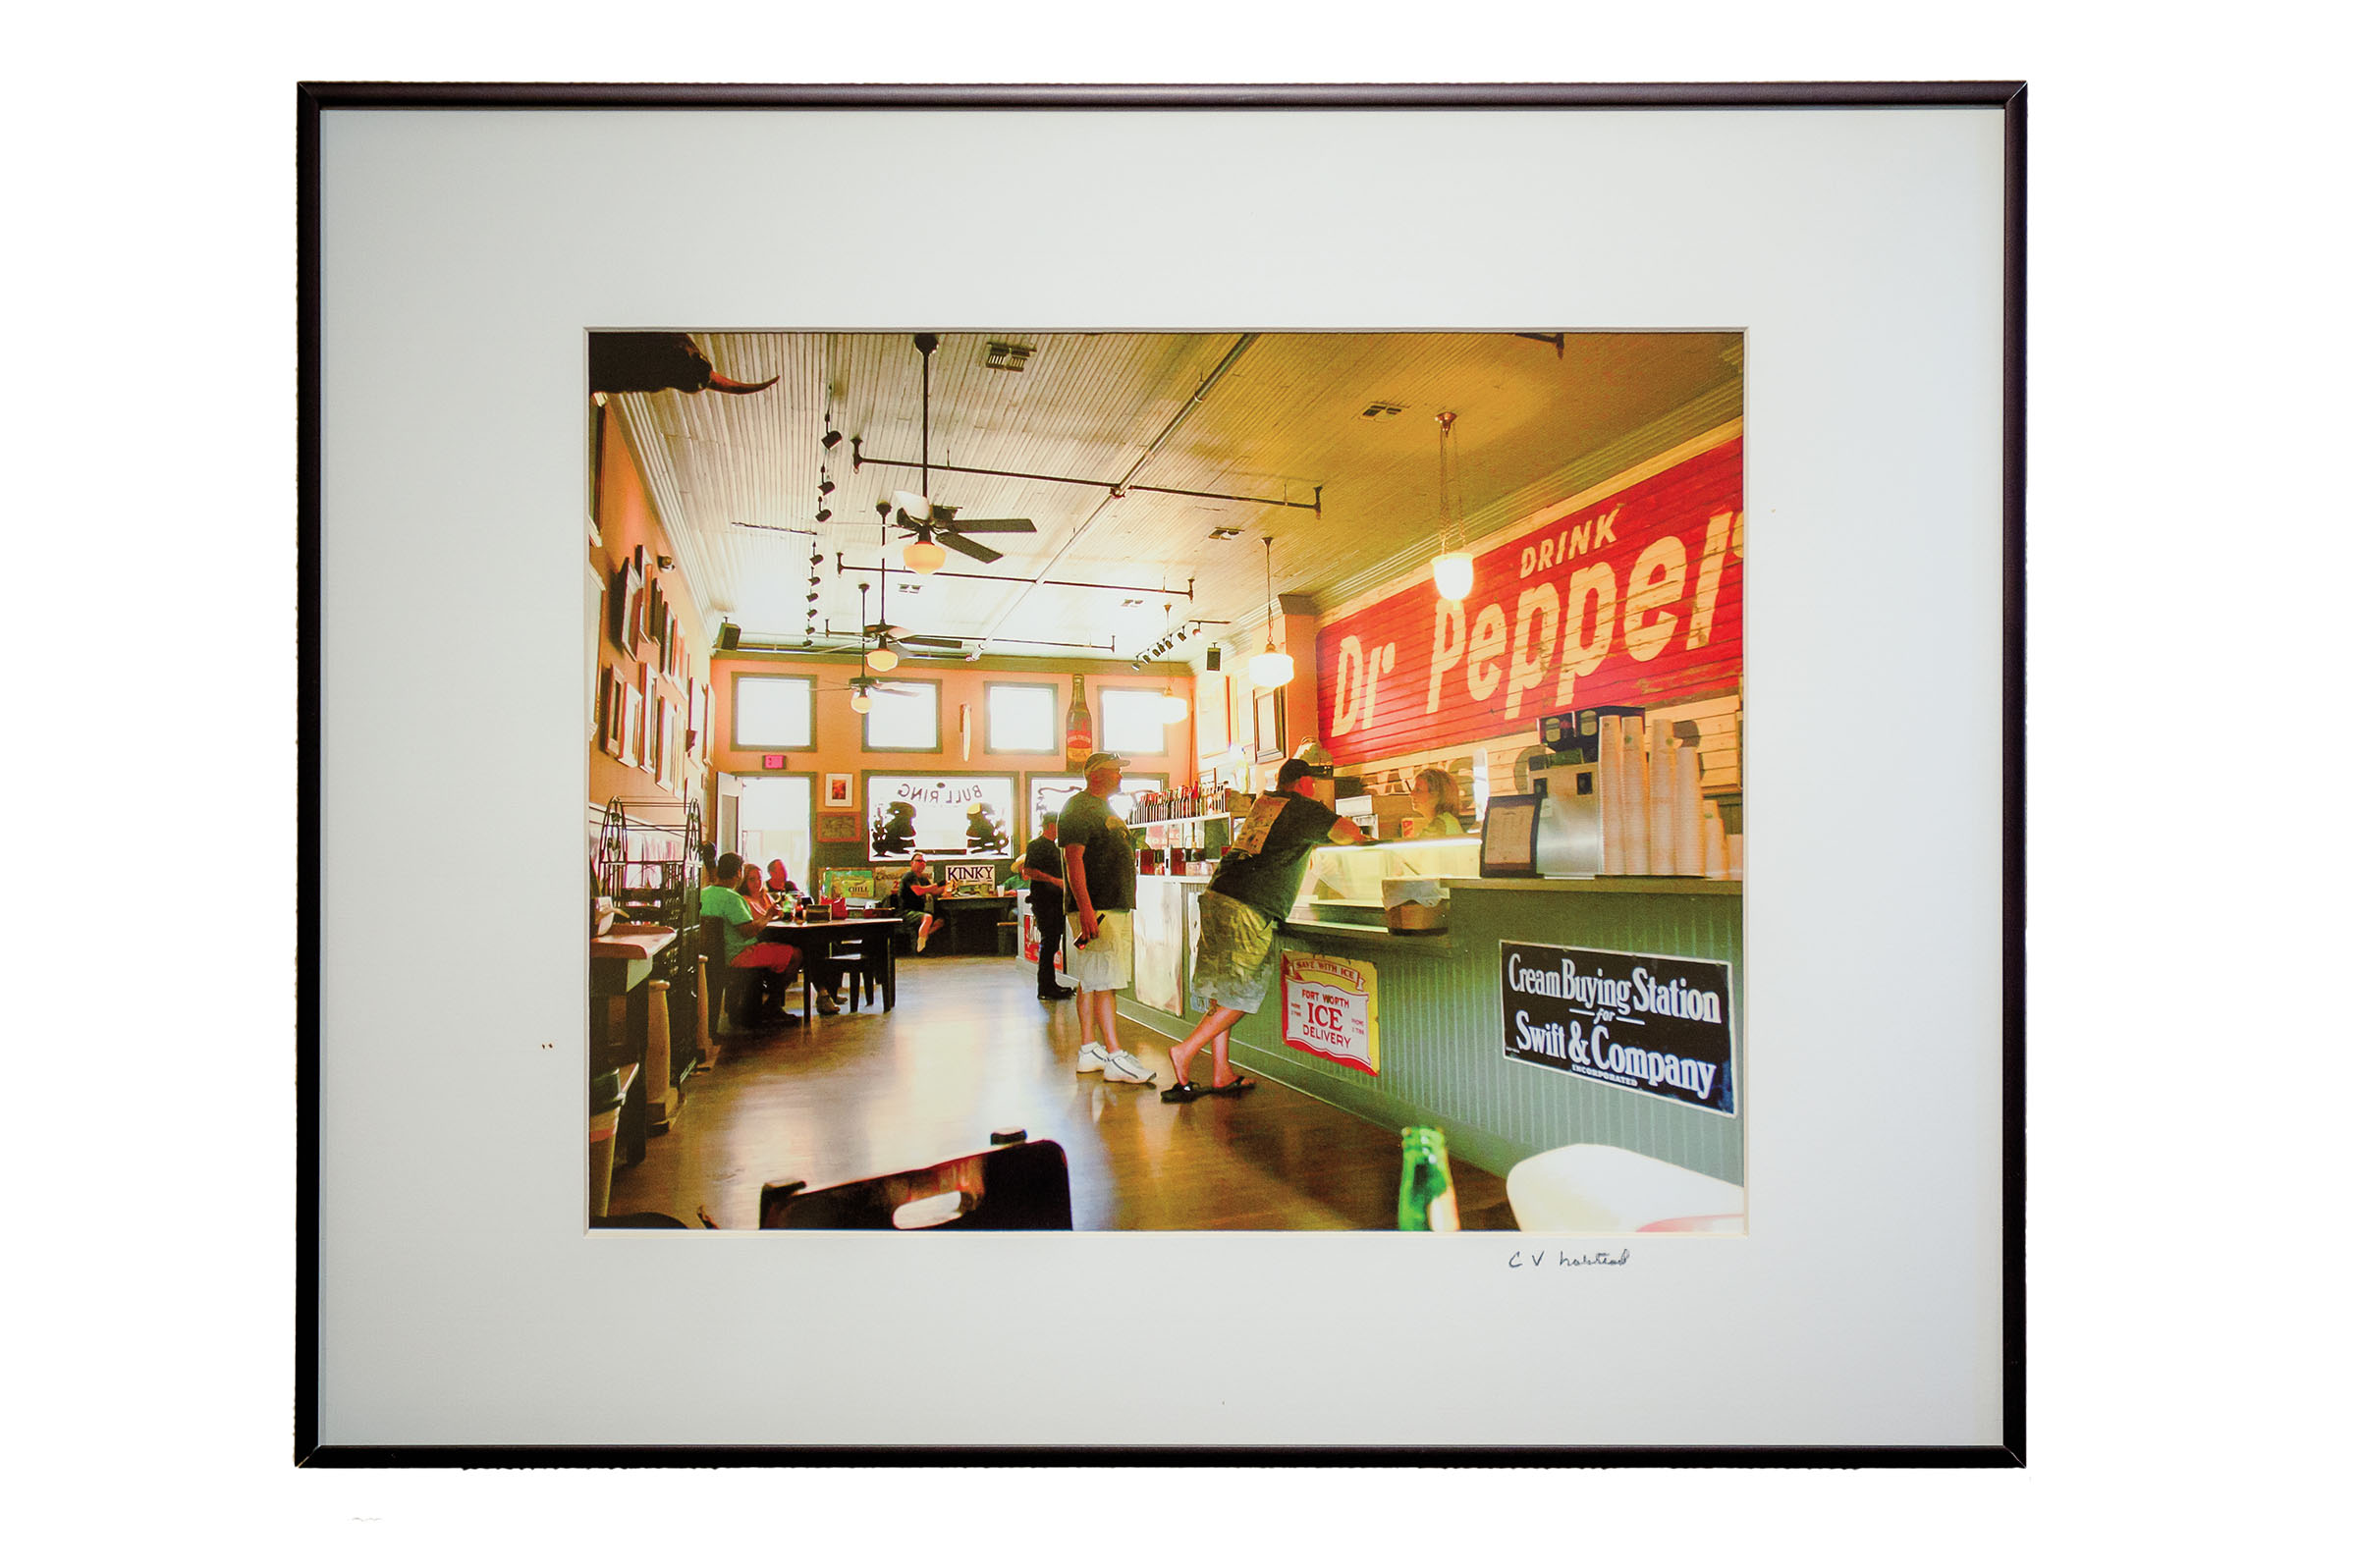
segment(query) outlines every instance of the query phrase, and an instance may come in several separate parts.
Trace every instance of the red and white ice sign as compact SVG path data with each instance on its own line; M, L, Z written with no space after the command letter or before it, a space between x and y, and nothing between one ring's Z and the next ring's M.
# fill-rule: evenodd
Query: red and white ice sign
M1285 1041L1288 1046L1375 1075L1379 1070L1376 972L1372 964L1356 963L1324 954L1288 951L1283 956L1282 971L1285 1007Z

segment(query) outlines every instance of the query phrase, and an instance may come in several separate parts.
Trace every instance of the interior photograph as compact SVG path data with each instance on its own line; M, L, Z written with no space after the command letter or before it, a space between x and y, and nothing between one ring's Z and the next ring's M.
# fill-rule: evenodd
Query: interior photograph
M582 701L588 965L587 1225L701 1229L1442 1230L1744 1234L1746 1078L1743 946L1743 335L1738 331L1079 332L989 330L590 332L584 335Z

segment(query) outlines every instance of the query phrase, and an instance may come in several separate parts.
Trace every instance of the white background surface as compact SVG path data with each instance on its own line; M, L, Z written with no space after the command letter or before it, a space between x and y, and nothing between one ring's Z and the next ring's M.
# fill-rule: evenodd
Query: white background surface
M27 33L37 73L10 105L27 335L9 396L30 463L19 552L63 590L33 607L53 677L29 680L23 779L65 831L21 827L35 871L61 888L194 857L215 938L122 965L100 951L28 978L27 1037L88 1039L88 1063L41 1083L17 1144L37 1325L12 1380L42 1525L66 1524L99 1561L230 1537L257 1560L480 1560L578 1550L640 1556L727 1543L834 1555L1015 1549L1173 1560L1201 1522L1232 1555L1350 1543L1481 1554L1585 1551L1964 1561L2035 1540L2074 1552L2140 1549L2158 1557L2276 1550L2322 1509L2325 1433L2347 1383L2331 1221L2285 1195L2329 1191L2346 1016L2302 1000L2345 963L2346 920L2323 893L2343 831L2322 792L2348 760L2332 713L2347 660L2301 591L2346 572L2346 501L2316 477L2346 438L2346 379L2327 325L2326 50L2289 12L2246 11L2242 32L2189 37L2001 6L1900 19L1875 7L1692 8L1652 33L1623 19L1367 8L1348 29L1251 7L1246 30L1212 5L1126 37L1091 11L1084 48L1018 33L1002 14L895 28L890 60L859 21L711 8L672 33L576 6L555 30L480 6L301 21L259 10L84 35ZM1789 79L2025 76L2032 81L2032 1472L1997 1474L927 1476L920 1510L896 1477L774 1474L616 1483L593 1475L299 1475L286 1468L292 1243L289 950L292 946L292 90L296 77L805 79L875 74L909 80ZM2298 757L2272 814L2305 847L2259 859L2184 834L2173 758L2196 763L2210 724L2268 738ZM2237 998L2232 1022L2185 1004L2194 974ZM1159 1366L1074 1345L1073 1362L1143 1380ZM1216 1305L1179 1314L1189 1345L1216 1343Z

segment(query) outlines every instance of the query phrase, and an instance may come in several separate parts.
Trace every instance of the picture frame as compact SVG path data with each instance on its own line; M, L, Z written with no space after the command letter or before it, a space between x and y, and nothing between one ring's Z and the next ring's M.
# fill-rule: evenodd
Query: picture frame
M814 838L816 842L829 844L859 843L863 837L860 817L854 812L822 811L816 815Z
M821 809L856 811L857 805L854 790L855 778L850 773L829 773L824 776L824 788L821 800Z
M1286 693L1282 687L1256 688L1253 698L1255 760L1264 763L1284 760L1287 754L1285 704Z
M1925 1179L1972 1180L1975 1217L1934 1235L1922 1215L1911 1216L1909 1269L1893 1268L1871 1244L1899 1230L1878 1208L1836 1236L1800 1197L1826 1192L1826 1160L1812 1151L1811 1132L1837 1126L1847 1102L1804 1054L1783 1057L1789 1109L1755 1135L1784 1180L1775 1231L1741 1246L1676 1253L1677 1267L1551 1275L1549 1312L1605 1317L1641 1310L1675 1317L1672 1275L1687 1294L1707 1296L1716 1315L1708 1342L1689 1341L1715 1357L1739 1357L1805 1304L1872 1314L1895 1347L1872 1383L1881 1410L1901 1409L1921 1420L1895 1424L1847 1391L1845 1346L1809 1341L1808 1352L1726 1363L1743 1376L1692 1379L1674 1407L1639 1407L1613 1370L1585 1366L1579 1400L1535 1396L1531 1385L1555 1373L1523 1364L1519 1378L1502 1379L1489 1347L1474 1347L1481 1379L1518 1387L1520 1397L1463 1401L1435 1428L1401 1426L1397 1402L1357 1403L1348 1379L1330 1379L1336 1398L1305 1416L1298 1379L1366 1351L1369 1338L1350 1325L1337 1325L1304 1354L1298 1346L1291 1366L1259 1360L1249 1347L1206 1374L1187 1392L1209 1414L1199 1419L1149 1389L1143 1427L1129 1425L1090 1446L1143 1462L1160 1444L1239 1454L1282 1452L1362 1463L1427 1462L1438 1451L1453 1461L1521 1463L1805 1463L1826 1465L2019 1465L2023 1453L2022 583L2022 193L2026 96L2017 82L1658 88L1566 86L1205 89L528 88L309 84L303 88L300 162L304 315L301 407L304 558L331 587L383 569L373 533L414 548L417 540L381 520L415 513L415 497L400 483L377 495L339 496L329 514L317 435L332 419L342 441L366 428L374 404L354 401L409 394L356 355L348 375L341 360L332 408L321 373L322 344L351 342L319 313L382 310L381 277L363 268L324 305L320 287L323 228L346 239L356 227L399 220L416 226L399 191L322 135L322 118L363 109L380 124L404 175L425 170L437 179L412 179L417 189L464 179L465 168L430 162L439 153L401 142L405 113L448 108L636 112L630 134L650 147L670 135L662 116L645 110L693 110L746 116L737 146L765 146L779 134L757 117L821 106L848 118L863 111L923 108L960 117L959 134L990 136L1001 129L983 117L1002 109L1055 111L1076 128L1081 117L1167 111L1174 103L1204 111L1183 119L1194 146L1187 165L1234 174L1247 167L1234 143L1315 145L1323 131L1317 116L1333 110L1363 117L1362 135L1399 136L1386 142L1406 168L1406 148L1445 140L1460 191L1492 191L1526 224L1555 222L1526 200L1539 160L1560 142L1587 146L1581 115L1619 115L1611 151L1582 164L1583 220L1592 223L1607 209L1629 222L1613 230L1615 243L1585 249L1576 326L1606 318L1668 325L1726 324L1728 312L1751 312L1742 327L1773 316L1782 326L1826 308L1822 290L1849 279L1848 270L1891 266L1903 240L1922 233L1890 214L1890 191L1836 176L1849 137L1858 132L1817 139L1787 160L1789 175L1761 167L1740 142L1746 117L1857 110L1885 151L1902 123L1965 179L1923 197L1924 211L1963 213L1950 227L1970 230L1985 245L1954 245L1891 297L1963 325L1909 340L1910 360L1874 357L1884 350L1845 342L1808 344L1810 364L1783 362L1761 372L1755 396L1776 403L1787 460L1775 471L1776 501L1795 533L1772 547L1805 554L1812 538L1799 530L1838 526L1841 495L1800 504L1829 446L1818 424L1826 418L1823 390L1806 380L1819 365L1892 394L1874 401L1903 404L1892 388L1941 399L1942 418L1910 410L1958 470L1972 466L1974 495L1990 498L1972 517L1971 544L2000 564L1983 581L1943 583L1941 613L1896 629L1905 659L1834 672L1821 664L1781 671L1773 689L1838 691L1844 711L1870 711L1912 742L1927 721L1910 708L1978 717L1976 739L1998 755L1987 783L1943 781L1938 800L1916 805L1971 832L1950 836L1991 852L1982 858L1990 868L1958 897L1958 888L1942 888L1950 912L1934 914L1953 922L1994 910L1959 946L1926 940L1924 963L1986 961L1981 968L2000 995L1987 1000L1988 1039L1973 1024L1929 1019L1890 1073L1920 1089L1926 1063L1952 1062L1954 1052L1985 1051L1987 1101L1937 1105L1943 1157ZM653 1456L654 1432L578 1401L554 1382L534 1384L531 1398L505 1408L529 1408L522 1438L501 1434L464 1382L495 1344L456 1345L382 1331L386 1314L427 1324L457 1285L457 1268L390 1269L390 1249L371 1241L370 1218L391 1203L394 1162L382 1178L346 1174L378 1145L343 1096L330 1104L318 1094L322 1075L360 1074L431 1032L419 1030L397 997L348 994L322 1001L322 950L380 938L340 868L384 863L363 836L371 812L350 808L380 770L388 783L415 778L397 764L418 738L390 724L355 744L341 738L334 814L306 813L301 889L304 984L299 1039L301 1141L309 1182L299 1240L301 1332L314 1353L299 1372L296 1448L306 1464L359 1465L397 1445L415 1463L477 1461L503 1442L538 1443L574 1463L628 1463ZM1025 1361L1036 1374L1023 1409L980 1434L959 1422L959 1400L973 1391L952 1374L912 1402L912 1424L879 1437L845 1438L844 1413L791 1369L760 1368L762 1419L806 1425L769 1426L706 1407L663 1430L696 1429L687 1451L757 1460L788 1449L899 1457L955 1456L964 1463L1005 1462L1012 1429L1052 1454L1077 1456L1089 1390ZM638 1249L587 1245L616 1237L585 1237L563 1211L528 1193L507 1194L495 1223L515 1241L500 1270L558 1278L568 1269L589 1282L569 1332L613 1340L599 1303L621 1259ZM547 318L518 323L491 351L505 369L528 371L560 396L578 390L578 371L563 352L578 340L554 311L573 309L575 326L594 318L568 291L569 271L611 263L576 243L560 268L535 255L500 256L499 265L539 268ZM1473 311L1502 319L1548 318L1544 301L1562 298L1560 277L1536 285L1501 250L1546 249L1531 246L1452 248L1453 290ZM1420 1256L1416 1289L1443 1323L1494 1292L1509 1266L1505 1251L1479 1252L1477 1238L1422 1238L1441 1243ZM1300 1307L1364 1283L1349 1253L1314 1254L1315 1271L1301 1265L1307 1249L1254 1248L1252 1289L1283 1308ZM458 1191L481 1207L480 1170L459 1139L449 1171L401 1168L400 1213L429 1240L438 1219L456 1213ZM1157 1280L1167 1253L1132 1253L1112 1272L1095 1258L1025 1252L1026 1288L1105 1289L1110 1278L1133 1285ZM1829 932L1854 931L1824 872L1782 882L1763 878L1746 894L1762 901L1764 924L1793 930L1794 918L1823 918ZM1207 277L1268 279L1269 301L1254 297L1249 319L1308 320L1307 260L1286 250L1276 264L1230 271L1224 260L1190 260ZM1838 841L1812 838L1806 790L1797 791L1782 820L1763 808L1750 829L1762 846L1781 834L1784 853L1756 860L1768 866L1834 864ZM1894 1308L1895 1293L1950 1268L1966 1253L1989 1261L1988 1286L1920 1316ZM1677 245L1707 202L1693 189L1726 191L1746 179L1747 244ZM681 1287L744 1290L764 1265L756 1248L710 1249L678 1274ZM406 286L450 291L435 331L473 328L483 299L500 295L498 277L413 278ZM352 622L322 623L332 593L305 578L305 666L334 670ZM1320 255L1374 248L1390 231L1384 212L1342 212L1319 225ZM1857 702L1859 683L1870 685L1900 664L1943 696L1967 689L1977 700L1891 702L1888 707ZM1822 210L1878 197L1885 210L1843 208L1845 219L1891 238L1891 254L1827 256L1822 248L1842 225ZM1986 1353L1972 1363L1972 1398L1933 1407L1934 1369L1952 1369L1958 1334L1967 1328ZM303 764L309 799L319 799L324 705L336 699L315 684L303 688ZM873 1305L853 1284L817 1305L829 1327L880 1333L899 1325L890 1306L861 1322L845 1304ZM576 815L582 803L554 785L538 789L528 810L490 825L521 841L556 811ZM502 980L511 986L565 965L577 972L578 945L552 944L544 952L527 939ZM1190 1250L1186 1278L1218 1285L1237 1277L1238 1251L1216 1240ZM1274 762L1287 748L1282 693L1254 706L1254 756ZM1885 1165L1849 1180L1852 1205L1886 1204L1913 1189ZM625 685L625 761L644 752L645 674ZM1982 291L2002 319L1989 328L1957 269L1991 256L2001 286ZM1382 295L1382 278L1358 278L1352 288L1375 292L1349 318L1408 321L1410 306ZM463 741L506 762L525 742L462 717ZM523 865L520 898L541 883L577 889L577 867L570 859ZM1982 355L1980 380L1934 375L1944 353L1968 337ZM684 170L684 182L742 177L758 158L750 150ZM1968 111L1990 134L1969 147L1940 139L1948 135L1930 120ZM1037 175L1012 154L992 159L993 201ZM1493 110L1515 110L1516 148L1469 153L1466 141L1498 134ZM1777 1271L1793 1236L1823 1243L1805 1278ZM449 656L476 672L487 667L484 638L461 627ZM1034 317L1020 278L993 275L1011 320ZM1272 206L1251 232L1256 245L1284 249L1287 212ZM522 1299L512 1272L463 1282L487 1300ZM470 518L425 517L423 543L445 550L466 536L453 530ZM458 140L508 135L518 113L474 117ZM966 1262L981 1280L996 1280L1010 1250L974 1249ZM630 653L643 640L645 599L635 587L624 615ZM407 1072L444 1070L443 1045L430 1039L403 1063ZM1413 186L1368 205L1397 211L1422 210L1421 190ZM577 685L519 693L519 701L548 704L577 701ZM1789 744L1763 713L1747 741L1772 750ZM1791 954L1786 986L1816 978L1821 956ZM519 1102L501 1101L494 1124L530 1134ZM577 912L552 897L545 925L570 932ZM1808 226L1795 225L1800 203L1786 178L1805 180L1813 205ZM388 1417L396 1390L423 1420L403 1428ZM1789 753L1790 777L1809 782L1825 761ZM323 1232L336 1237L333 1288L321 1283ZM750 320L759 294L729 295L715 271L706 297L745 300ZM1072 309L1121 320L1120 302L1082 299ZM475 486L468 494L532 499L504 474L507 488ZM528 201L533 174L520 161L504 168ZM1115 123L1122 137L1151 137L1144 116ZM1807 1396L1776 1401L1790 1379L1811 1371ZM995 1355L1020 1354L1019 1342L983 1335L984 1349ZM441 433L429 422L404 431L430 449ZM577 1031L568 1023L551 1044L578 1053ZM445 486L450 478L432 460L412 463ZM1454 116L1449 127L1465 135L1439 138L1435 117ZM698 269L730 266L729 257L692 256ZM1917 464L1958 492L1946 466ZM1970 626L1970 638L1938 638L1939 629ZM1148 288L1158 274L1121 280L1123 288ZM824 269L830 258L797 255L795 265ZM1862 426L1881 416L1875 407L1849 411ZM331 1162L339 1180L322 1184L314 1172ZM461 1014L476 998L456 982ZM907 313L920 320L929 300L907 301ZM455 1031L452 1050L482 1043ZM378 1358L372 1366L354 1359L364 1344ZM1812 650L1781 648L1780 657L1812 658ZM577 455L541 471L571 472ZM1856 427L1839 431L1851 449L1862 439ZM1812 580L1807 593L1826 596L1837 590ZM577 602L562 595L565 617L578 615ZM744 246L773 259L781 245ZM568 504L554 508L570 536ZM954 188L942 193L956 205L967 193ZM323 910L339 912L333 930L323 924ZM484 455L485 463L514 460L508 454ZM1911 535L1891 547L1924 549ZM804 297L828 296L803 281Z

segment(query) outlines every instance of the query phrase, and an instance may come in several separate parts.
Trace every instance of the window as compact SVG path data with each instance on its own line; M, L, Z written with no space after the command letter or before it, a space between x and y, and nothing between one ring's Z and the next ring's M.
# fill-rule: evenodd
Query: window
M940 750L939 727L940 683L927 681L879 687L871 691L872 709L865 715L864 747L870 750Z
M1161 713L1162 692L1156 690L1108 687L1100 692L1104 748L1124 755L1160 756L1168 749Z
M739 676L735 681L734 745L740 749L806 749L812 747L813 682L809 677Z
M1023 840L1014 838L1014 776L956 775L909 776L871 774L866 777L867 824L870 858L877 861L908 860L915 851L932 858L1010 857L1021 850Z
M1076 775L1033 775L1027 776L1030 809L1027 834L1036 837L1041 822L1060 813L1063 806L1086 786L1086 780ZM1124 773L1121 791L1108 798L1108 805L1114 815L1125 822L1131 818L1138 795L1164 792L1168 785L1168 775Z
M991 752L1053 755L1061 751L1059 688L1054 685L989 683L986 688L986 750Z

